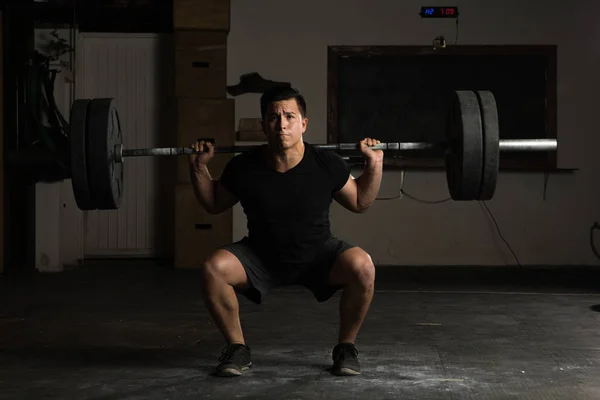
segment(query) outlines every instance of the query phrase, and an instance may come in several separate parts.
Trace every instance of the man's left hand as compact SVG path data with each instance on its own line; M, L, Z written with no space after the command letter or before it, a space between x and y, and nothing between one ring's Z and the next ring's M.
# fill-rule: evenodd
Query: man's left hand
M364 158L368 161L382 161L384 156L383 150L373 150L369 147L380 143L380 141L372 138L365 138L359 142L360 148Z

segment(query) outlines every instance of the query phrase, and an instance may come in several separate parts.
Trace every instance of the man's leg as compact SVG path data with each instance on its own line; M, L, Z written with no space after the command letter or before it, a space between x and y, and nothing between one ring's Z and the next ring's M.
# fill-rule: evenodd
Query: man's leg
M342 252L337 258L331 270L329 280L329 285L342 288L342 294L339 307L340 317L339 337L338 338L339 343L350 343L354 344L360 328L365 318L373 297L375 276L375 268L371 258L365 251L358 247L354 247Z
M239 304L234 287L243 289L248 287L248 279L244 268L238 258L228 251L219 248L215 253L205 260L202 266L202 289L204 301L210 314L221 332L225 338L227 345L219 359L219 364L216 369L216 375L221 376L238 376L251 367L251 359L250 348L245 343L239 317Z
M202 266L202 288L204 301L212 317L228 344L245 344L239 316L239 303L234 287L244 289L248 287L248 279L244 268L238 258L228 251L223 249L219 249L215 253L205 260Z
M260 303L269 290L274 284L271 276L260 259L245 241L240 241L224 246L205 260L202 266L202 285L204 301L213 319L227 342L227 346L220 359L220 363L217 367L217 375L224 376L239 376L245 370L251 367L250 354L250 348L246 345L241 326L239 314L239 304L236 291L242 292L248 299L256 303Z
M276 283L268 270L260 258L248 244L246 240L243 239L237 242L224 246L206 259L202 265L202 291L206 305L213 319L227 342L227 346L222 355L219 359L220 363L217 367L217 375L224 376L239 376L245 370L252 366L250 359L250 349L246 344L242 330L239 313L239 304L236 292L241 292L251 301L260 304L263 298Z
M319 302L324 302L333 296L337 290L343 290L339 306L340 322L338 342L333 351L332 357L334 361L332 372L337 375L355 375L360 374L360 365L358 361L358 352L354 345L356 338L365 318L373 297L375 274L375 268L370 256L362 249L342 240L335 238L330 238L325 244L316 261L314 267L304 276L300 282L311 290Z
M336 375L357 375L361 373L360 364L358 360L358 351L355 346L356 338L365 318L373 297L375 274L375 268L369 255L363 250L344 241L333 238L327 242L324 249L323 268L325 277L317 273L307 282L320 302L327 301L337 290L342 289L342 294L339 306L340 320L338 342L335 346L332 353L333 365L331 372Z

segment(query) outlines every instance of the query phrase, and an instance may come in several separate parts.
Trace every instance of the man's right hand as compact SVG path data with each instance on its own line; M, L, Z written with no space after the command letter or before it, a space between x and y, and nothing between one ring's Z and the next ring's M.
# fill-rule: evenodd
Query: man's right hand
M197 141L190 146L194 151L200 153L194 153L189 156L190 164L197 171L207 164L214 155L214 148L212 143L203 141Z

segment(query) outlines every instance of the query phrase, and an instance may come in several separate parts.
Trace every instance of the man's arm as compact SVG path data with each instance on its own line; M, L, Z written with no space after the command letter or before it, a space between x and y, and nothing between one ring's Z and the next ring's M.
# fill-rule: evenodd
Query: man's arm
M219 181L213 180L206 164L201 164L197 167L192 164L190 167L190 178L194 193L198 201L207 212L211 214L218 214L223 212L236 204L239 199L228 191Z
M351 175L342 189L335 193L334 198L337 202L347 209L355 213L365 213L375 200L379 191L382 178L383 158L375 158L373 159L368 159L361 175L356 179Z

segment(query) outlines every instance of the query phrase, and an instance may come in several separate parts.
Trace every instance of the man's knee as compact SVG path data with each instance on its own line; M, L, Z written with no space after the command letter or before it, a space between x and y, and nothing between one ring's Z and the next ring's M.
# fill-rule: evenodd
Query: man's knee
M364 286L373 286L375 279L375 267L371 258L369 254L361 250L362 253L354 259L350 268L356 278L358 283Z
M201 273L203 281L222 281L232 286L241 287L246 287L247 279L245 271L239 260L231 253L225 250L220 249L205 259L201 267Z
M203 279L219 278L223 278L225 276L227 267L226 262L223 258L219 253L219 251L212 254L203 261L201 268L201 274Z
M340 255L332 272L332 279L334 283L342 285L357 284L367 287L373 286L375 281L375 267L370 255L363 250L357 247L355 247L346 251Z

